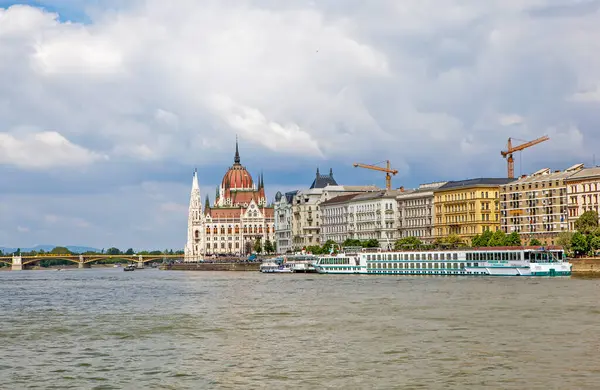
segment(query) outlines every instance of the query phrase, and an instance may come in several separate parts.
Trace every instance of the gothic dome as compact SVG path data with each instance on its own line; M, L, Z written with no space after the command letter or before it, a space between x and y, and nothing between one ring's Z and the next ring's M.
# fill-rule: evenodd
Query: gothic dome
M253 189L254 184L252 177L245 167L241 166L237 139L236 141L236 148L233 167L232 165L224 176L222 182L222 186L227 189Z

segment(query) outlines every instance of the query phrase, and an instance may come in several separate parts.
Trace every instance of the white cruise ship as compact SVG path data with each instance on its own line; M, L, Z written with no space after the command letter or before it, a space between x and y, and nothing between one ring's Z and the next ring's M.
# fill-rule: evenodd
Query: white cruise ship
M541 248L535 247L489 247L487 248L469 248L454 250L409 251L367 251L361 248L346 248L340 253L320 256L314 266L318 273L352 274L437 275L515 276L571 276L571 265L566 259L562 248L556 247Z

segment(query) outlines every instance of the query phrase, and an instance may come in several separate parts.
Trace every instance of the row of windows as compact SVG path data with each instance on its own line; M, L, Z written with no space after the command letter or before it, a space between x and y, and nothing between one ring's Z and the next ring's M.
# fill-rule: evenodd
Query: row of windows
M399 260L458 260L458 255L455 251L455 253L410 253L375 254L366 254L367 261L386 260L398 261Z
M338 265L341 264L346 265L350 264L349 259L349 258L344 257L343 259L342 257L338 258L334 258L322 258L319 260L319 264L334 264Z
M462 269L465 267L465 263L367 263L367 269L376 269L380 268L387 269ZM471 263L466 263L467 267L471 267ZM474 266L477 267L479 263L474 263Z

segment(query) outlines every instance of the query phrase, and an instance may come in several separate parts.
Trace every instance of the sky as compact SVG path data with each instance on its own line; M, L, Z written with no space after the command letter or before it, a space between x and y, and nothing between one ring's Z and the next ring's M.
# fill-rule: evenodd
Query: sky
M541 168L564 169L576 163L594 164L600 141L600 0L383 0L375 1L177 0L59 0L12 2L0 0L0 246L23 247L45 244L146 249L183 248L186 239L187 213L193 168L198 168L201 191L214 199L215 187L233 161L236 134L239 138L241 161L254 176L263 171L267 195L272 199L276 192L309 187L319 166L322 173L332 168L339 185L384 184L384 174L352 167L352 162L377 163L388 158L399 173L393 180L394 187L414 187L432 181L506 176L506 162L500 155L509 137L528 141L547 134L551 139L516 155L515 174L534 172Z

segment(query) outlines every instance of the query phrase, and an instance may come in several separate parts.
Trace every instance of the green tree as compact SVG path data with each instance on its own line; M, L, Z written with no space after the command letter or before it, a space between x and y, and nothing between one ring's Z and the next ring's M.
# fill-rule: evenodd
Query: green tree
M471 245L474 247L485 247L490 246L489 242L492 238L493 234L490 230L486 229L481 235L477 234L471 241Z
M598 236L588 236L589 246L590 253L593 257L595 255L596 251L598 251L600 248L600 237Z
M323 245L321 249L321 253L330 253L332 246L335 251L337 248L337 244L335 241L331 240L327 240Z
M494 246L492 247L502 246L505 244L506 238L506 234L500 229L495 231L492 235L492 236L488 242L488 246Z
M566 253L570 254L572 250L572 242L573 232L569 232L565 231L560 233L557 238L557 245L562 246Z
M455 234L452 234L447 236L443 239L443 243L449 246L454 247L464 245L464 241L459 236Z
M542 241L541 243L538 239L534 238L530 240L529 245L530 246L542 246Z
M375 248L379 247L379 241L376 239L368 239L370 240L363 241L361 242L361 246L363 246L365 248Z
M417 238L413 236L408 236L410 237L405 237L398 240L394 243L394 250L411 249L416 249L422 247L423 244L422 241Z
M54 248L48 253L52 254L56 254L69 255L73 253L67 248L65 247L58 247L58 246Z
M107 255L118 255L122 254L120 250L119 249L115 247L112 247L106 250L106 252Z
M251 242L249 241L247 241L244 245L245 254L248 255L250 255L252 252L252 248L253 246Z
M504 245L507 246L520 246L522 245L521 241L520 236L518 233L513 231L513 232L508 235L506 235Z
M135 252L134 251L132 248L130 248L123 254L128 255L134 255Z
M575 254L575 255L579 256L584 254L588 252L589 246L588 242L586 238L582 233L578 231L573 234L571 242L572 249Z
M598 213L595 211L585 211L575 222L575 229L579 232L585 234L589 234L595 231L599 227L598 220Z
M342 243L342 247L358 247L362 246L361 243L361 241L357 239L353 239L349 238Z
M255 252L259 254L262 253L263 248L262 246L261 239L259 238L257 238L254 244L253 248Z
M264 251L269 254L274 252L274 248L272 242L268 239L266 239L264 245Z

